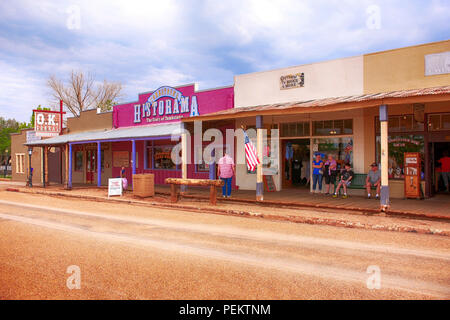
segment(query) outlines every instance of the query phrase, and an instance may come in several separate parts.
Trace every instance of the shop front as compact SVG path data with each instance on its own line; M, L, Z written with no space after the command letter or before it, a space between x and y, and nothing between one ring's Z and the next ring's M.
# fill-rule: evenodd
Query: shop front
M233 108L233 87L229 87L200 91L196 90L196 86L192 84L187 86L175 87L164 86L152 92L140 94L138 101L114 106L113 115L113 125L116 130L130 129L144 132L150 129L154 129L155 133L144 138L125 141L112 142L112 176L119 177L122 170L127 179L131 182L132 174L139 173L151 173L155 175L155 184L163 184L166 178L182 177L182 164L174 162L173 153L181 152L181 119L193 118L203 115ZM209 179L211 170L208 163L194 161L195 154L202 151L203 142L200 146L195 146L192 135L190 146L190 153L191 158L186 168L186 174L188 178ZM234 124L227 124L221 129L234 128Z

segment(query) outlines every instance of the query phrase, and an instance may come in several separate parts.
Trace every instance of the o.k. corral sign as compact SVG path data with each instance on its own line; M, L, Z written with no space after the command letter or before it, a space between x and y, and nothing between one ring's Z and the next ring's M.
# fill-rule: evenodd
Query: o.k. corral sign
M41 137L49 137L58 136L62 130L62 115L63 113L55 111L34 110L35 122L35 128L34 126L36 136Z

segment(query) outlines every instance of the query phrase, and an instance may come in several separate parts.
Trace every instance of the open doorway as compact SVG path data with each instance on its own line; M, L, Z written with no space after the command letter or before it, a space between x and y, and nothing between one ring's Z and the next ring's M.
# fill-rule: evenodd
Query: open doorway
M310 139L296 139L292 140L283 140L283 178L282 180L283 188L304 187L306 188L309 184L310 174Z
M447 192L449 187L446 186L444 179L449 179L441 172L445 171L449 172L448 163L448 159L444 160L445 157L450 157L450 142L436 142L432 144L431 149L432 157L432 176L433 178L432 185L434 193L439 194L450 194Z

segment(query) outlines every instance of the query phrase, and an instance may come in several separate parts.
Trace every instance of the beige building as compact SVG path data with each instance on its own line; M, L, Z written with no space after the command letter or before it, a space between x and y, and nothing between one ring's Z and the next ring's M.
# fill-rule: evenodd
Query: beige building
M450 40L439 42L317 63L235 76L235 109L197 118L211 123L235 118L236 128L255 128L260 120L264 129L279 129L278 148L268 152L267 146L259 148L260 156L266 160L260 173L248 172L246 164L238 164L236 184L240 189L253 190L271 174L278 192L286 188L313 188L304 186L311 175L312 154L334 155L340 168L349 161L358 177L351 193L364 194L363 184L371 162L382 163L383 148L380 143L385 142L389 148L389 153L386 157L387 167L385 179L389 185L390 197L403 198L405 186L404 152L419 152L422 158L422 192L429 197L442 189L437 161L445 149L450 150ZM382 105L386 105L389 117L386 123L386 139L382 139L379 114ZM236 158L243 157L244 150L242 145L236 149ZM258 146L258 140L254 137L253 142Z
M34 135L34 130L27 129L11 135L12 165L12 180L26 182L29 178L29 149L26 144L33 141L37 144L32 147L31 167L33 168L33 184L55 184L67 184L66 161L68 149L65 143L49 146L39 144L40 139ZM74 184L97 184L97 163L96 158L97 144L84 144L73 148L72 164L73 174L72 178ZM63 129L63 134L73 134L85 132L100 132L112 129L112 112L97 113L95 109L81 112L80 117L71 117L67 118L67 127ZM112 158L111 143L103 143L102 148L102 185L107 185L108 178L112 177L112 167L111 169Z

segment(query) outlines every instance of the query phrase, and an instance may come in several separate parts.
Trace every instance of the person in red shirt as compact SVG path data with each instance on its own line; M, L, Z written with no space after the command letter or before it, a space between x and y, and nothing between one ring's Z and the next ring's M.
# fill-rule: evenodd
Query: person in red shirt
M448 156L448 152L446 149L443 153L443 157L437 161L441 164L441 175L444 181L445 187L446 187L446 191L449 192L450 172L450 157Z

